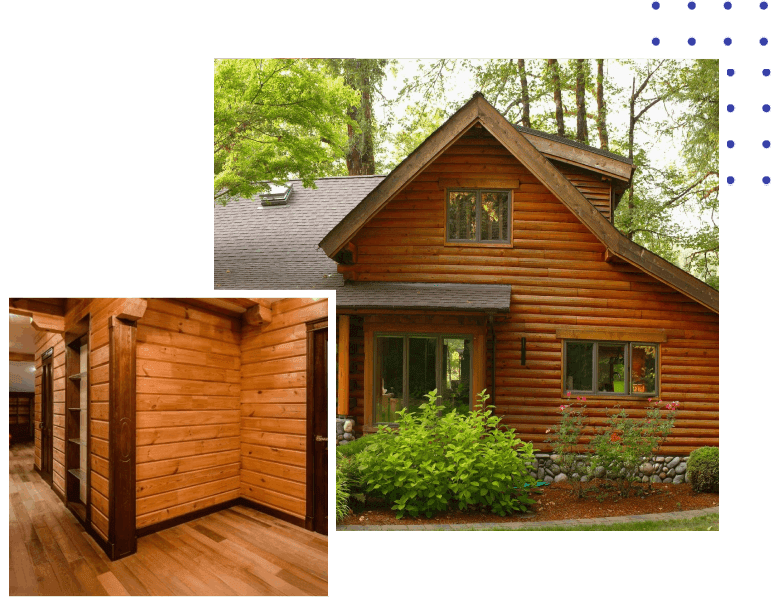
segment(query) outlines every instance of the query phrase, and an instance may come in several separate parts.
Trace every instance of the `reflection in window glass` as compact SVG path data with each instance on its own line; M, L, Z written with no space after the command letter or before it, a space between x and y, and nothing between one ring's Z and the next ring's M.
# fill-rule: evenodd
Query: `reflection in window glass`
M598 379L597 388L599 392L625 393L625 374L624 370L625 360L625 344L599 343L597 360L598 368Z
M646 394L656 392L656 347L653 345L642 345L634 344L632 348L631 374L632 392Z
M593 343L573 342L567 342L566 347L566 391L592 391L592 365Z
M378 337L376 340L377 362L374 387L376 400L374 422L393 422L397 421L396 411L403 408L403 367L404 339L400 337Z
M442 342L442 403L446 411L454 409L460 412L468 412L470 408L471 380L471 361L472 341L468 338L457 338L443 337Z
M507 192L482 192L482 200L480 232L482 241L508 241L508 200L509 196Z
M453 191L449 193L447 217L448 225L448 238L452 240L474 240L477 238L476 229L476 192L472 191Z
M425 395L436 388L437 339L433 337L409 337L408 376L409 391L408 398L408 408L410 412L415 412L422 403L426 402Z

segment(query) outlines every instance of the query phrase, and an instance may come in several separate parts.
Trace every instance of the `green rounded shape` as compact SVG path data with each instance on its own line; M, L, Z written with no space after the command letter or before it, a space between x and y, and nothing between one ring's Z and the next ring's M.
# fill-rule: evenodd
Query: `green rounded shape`
M710 492L719 493L719 449L716 447L702 447L692 452L687 463L687 472L693 489L697 492Z

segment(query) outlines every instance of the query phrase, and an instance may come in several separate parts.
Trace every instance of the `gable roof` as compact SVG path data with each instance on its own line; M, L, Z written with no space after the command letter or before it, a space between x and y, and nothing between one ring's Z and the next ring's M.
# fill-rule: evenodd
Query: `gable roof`
M567 207L607 248L609 257L616 256L671 286L671 287L716 312L719 308L719 296L717 291L693 276L630 240L620 233L531 142L527 137L510 123L478 92L473 97L429 137L384 179L354 208L324 236L319 245L330 257L334 257L377 212L394 196L402 190L436 158L474 125L481 124Z
M372 190L385 177L379 176L321 178L316 181L317 189L304 188L300 181L291 181L292 192L285 205L263 206L258 199L234 200L225 207L214 205L214 285L219 289L334 289L343 287L343 278L337 271L337 264L317 247L317 242Z

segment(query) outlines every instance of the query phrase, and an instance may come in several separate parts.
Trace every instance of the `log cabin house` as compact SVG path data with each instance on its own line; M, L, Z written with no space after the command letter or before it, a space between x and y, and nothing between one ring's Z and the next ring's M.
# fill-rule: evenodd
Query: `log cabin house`
M238 570L242 577L222 587L221 592L326 594L327 474L327 377L326 372L327 298L245 299L10 299L11 313L28 316L36 332L36 361L34 457L21 472L30 477L33 464L47 491L55 494L110 559L133 563L140 542L138 557L145 557L140 538L216 513L250 518L260 532L277 523L275 536L241 544L232 557L244 566L244 550L266 549L256 560L273 562L272 580L254 579L255 569ZM233 542L250 533L239 524L238 532L226 525L197 539L213 538L218 550L224 549L227 531L235 532ZM184 593L198 583L187 569L179 587L167 586L168 593ZM64 570L60 579L63 593L70 572ZM282 575L291 570L296 587ZM216 559L227 559L227 554L217 550Z
M627 158L540 131L513 126L478 93L388 175L318 179L314 190L294 181L281 206L241 200L215 209L215 288L254 288L281 281L283 288L333 288L337 290L338 353L338 414L355 420L357 431L369 432L393 420L396 409L414 406L429 389L438 389L445 406L473 407L476 394L486 388L497 413L525 439L547 453L546 430L559 421L559 405L584 395L591 425L603 424L606 409L620 404L633 416L642 416L650 399L681 402L675 428L661 454L686 455L698 446L718 445L718 291L628 239L613 226L615 206L630 183L634 167Z

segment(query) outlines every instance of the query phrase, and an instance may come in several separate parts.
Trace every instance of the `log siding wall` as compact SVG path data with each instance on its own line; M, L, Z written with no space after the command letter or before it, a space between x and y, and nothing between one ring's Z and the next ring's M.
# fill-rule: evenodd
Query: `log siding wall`
M137 529L237 498L239 493L240 441L239 433L240 383L240 320L225 317L171 300L149 299L147 309L137 328L137 451Z
M306 514L306 322L327 317L327 300L299 299L286 299L273 304L271 322L258 326L244 326L242 336L241 373L242 379L241 406L241 496L298 518L304 518Z
M35 388L34 465L39 470L41 466L41 431L39 426L42 421L42 355L53 346L52 374L53 378L53 418L54 426L53 449L53 467L52 482L61 495L65 492L64 464L64 431L65 385L64 371L65 357L65 346L63 336L52 333L42 333L38 332L35 336L36 349L35 360Z
M545 431L559 420L558 406L566 401L561 395L561 341L556 336L557 327L620 328L656 328L666 330L669 339L660 346L661 399L682 402L677 424L663 451L669 453L686 453L700 445L718 445L718 315L629 264L604 262L605 247L575 216L493 138L464 136L431 164L415 180L384 207L352 240L358 248L358 264L349 268L359 280L512 284L510 316L496 321L497 347L496 386L497 413L540 449L548 450ZM438 188L438 178L478 177L480 171L501 178L519 179L520 186L512 192L512 247L446 246L443 221L444 191ZM601 424L606 408L619 403L634 415L642 415L648 398L589 397L586 405L593 424ZM527 366L520 366L520 337L527 337ZM358 407L351 411L360 427L364 412ZM361 374L351 372L351 394ZM568 176L578 180L581 171L571 171Z

